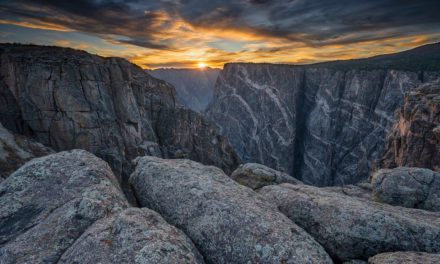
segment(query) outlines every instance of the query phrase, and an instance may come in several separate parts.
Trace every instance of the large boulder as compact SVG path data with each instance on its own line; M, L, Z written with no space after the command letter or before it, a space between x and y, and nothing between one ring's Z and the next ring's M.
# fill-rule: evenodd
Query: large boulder
M188 237L180 230L170 225L157 213L151 210L144 208L129 208L117 214L99 220L86 231L61 257L60 262L65 263L113 263L117 264L122 263L185 263L189 264L204 263L202 257Z
M0 181L7 177L21 166L27 161L33 158L43 156L54 153L50 148L46 147L40 143L21 135L12 133L8 130L0 123Z
M372 175L373 197L375 201L384 203L412 208L418 208L433 211L440 211L440 174L431 170L420 168L401 167L393 169L382 169Z
M391 252L387 253L382 253L370 258L368 261L369 264L436 264L440 263L440 254L433 254L421 252Z
M387 138L387 145L380 161L378 162L377 167L382 168L393 168L401 166L428 168L440 172L440 82L431 82L423 85L415 91L405 94L404 103L400 110L398 119Z
M347 261L353 259L366 260L370 257L382 252L399 251L408 251L413 250L431 252L440 252L440 214L421 210L399 207L378 203L364 199L354 198L341 194L311 186L301 185L283 184L263 187L259 192L279 207L283 213L313 236L327 251L333 258L339 261Z
M166 160L154 157L143 157L136 160L137 166L130 178L136 196L140 204L153 209L158 212L170 223L183 230L194 242L208 263L332 263L331 259L320 245L304 231L268 203L252 190L237 183L224 174L222 170L211 166L207 166L188 160Z
M0 183L0 251L0 263L53 263L57 262L65 250L69 248L82 233L97 220L110 214L118 212L128 207L128 203L122 192L116 179L109 166L102 160L84 150L72 150L34 159L28 162L14 173Z
M237 182L243 185L251 188L255 190L265 186L270 185L284 183L298 184L302 184L302 182L283 172L278 171L270 168L261 164L255 163L248 163L239 166L231 175L231 178Z

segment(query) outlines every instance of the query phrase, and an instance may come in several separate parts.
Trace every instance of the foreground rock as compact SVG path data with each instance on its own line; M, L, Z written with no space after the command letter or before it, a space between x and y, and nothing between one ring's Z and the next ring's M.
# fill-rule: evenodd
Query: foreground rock
M420 252L392 252L390 253L385 253L379 254L369 259L368 263L371 264L404 264L402 263L409 264L436 264L440 263L440 254L432 254Z
M263 165L255 163L247 163L238 167L231 175L231 178L237 182L243 185L251 188L255 190L265 186L283 183L302 184L302 182L285 173L275 170Z
M64 251L69 248L82 233L97 220L109 214L116 213L128 207L128 203L119 187L118 183L110 168L104 161L85 151L79 150L72 150L34 159L23 166L0 184L0 238L0 258L2 263L53 263L58 261Z
M260 191L267 199L275 203L282 212L296 223L302 227L320 243L335 260L346 261L353 259L365 260L379 253L393 251L413 251L440 252L440 214L416 209L410 209L372 202L364 199L352 198L348 196L310 186L302 185L281 184L279 185L263 187Z
M371 184L363 182L364 183L359 183L355 185L336 186L324 187L320 188L327 191L343 194L353 198L359 198L363 199L372 200L372 189Z
M117 264L122 263L185 263L189 264L198 263L204 263L202 257L188 237L181 231L170 225L157 213L148 209L131 208L119 213L105 218L98 221L87 230L63 255L59 261L63 263L113 263Z
M27 161L33 158L47 155L53 153L53 150L33 140L21 135L14 134L9 131L0 123L0 182L7 177L21 166Z
M428 169L418 168L400 167L393 169L383 169L374 174L372 178L373 194L373 199L378 202L407 207L423 209L433 211L440 211L440 173L435 172Z
M153 155L172 158L183 157L196 160L206 164L215 165L230 173L238 166L238 158L226 140L218 134L216 127L206 120L199 114L177 105L174 87L165 82L152 77L139 67L121 58L106 58L71 49L28 45L0 44L0 116L0 121L9 129L15 133L24 134L58 151L78 148L90 151L108 162L118 177L122 176L123 189L129 189L125 184L132 171L131 160L138 156Z
M404 103L400 111L398 120L389 135L387 141L387 146L384 154L378 165L381 168L393 168L401 166L428 168L440 172L440 82L427 83L415 91L409 93L405 96Z
M220 169L210 166L204 166L198 163L187 160L165 160L153 157L137 158L136 170L129 179L134 188L136 196L140 204L158 211L168 222L180 228L192 239L208 263L216 263L332 263L331 259L317 242L312 239L309 235L261 198L254 191L235 182L226 175Z

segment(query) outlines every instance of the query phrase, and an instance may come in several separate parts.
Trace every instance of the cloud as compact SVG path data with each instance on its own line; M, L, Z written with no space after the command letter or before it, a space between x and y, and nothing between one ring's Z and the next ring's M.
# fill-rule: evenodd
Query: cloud
M192 65L201 57L210 61L213 67L229 61L262 61L290 63L320 61L330 59L352 58L357 56L381 53L380 51L397 50L414 45L440 40L440 17L437 13L440 8L440 2L436 0L413 1L409 0L316 0L312 1L300 0L282 0L278 1L260 0L158 0L154 1L90 0L62 1L52 0L16 0L12 1L0 1L0 23L62 32L75 31L98 36L107 42L126 50L126 56L146 67L155 67L159 65Z

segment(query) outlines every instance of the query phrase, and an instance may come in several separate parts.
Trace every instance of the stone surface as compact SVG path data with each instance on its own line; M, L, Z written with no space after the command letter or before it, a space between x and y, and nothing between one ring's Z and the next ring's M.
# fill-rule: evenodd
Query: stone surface
M440 211L440 173L435 172L428 169L403 167L392 169L381 169L372 176L373 198L375 201L384 203L412 208L416 208L434 211Z
M175 88L165 82L152 77L139 67L121 58L106 58L71 49L39 46L2 44L0 48L0 102L5 102L6 107L0 105L0 122L13 132L30 136L42 143L58 151L79 148L87 150L106 160L118 176L122 176L123 189L129 188L124 184L132 171L131 160L138 156L153 154L171 158L185 156L207 164L216 165L229 173L238 166L237 156L224 138L217 133L215 126L206 121L200 114L181 107L176 103Z
M334 186L326 187L322 187L322 189L328 191L342 194L354 198L359 198L363 199L372 200L372 187L370 183L368 183L363 182L355 185Z
M368 262L370 264L436 264L440 263L440 254L432 254L421 252L392 252L388 253L382 253L370 258Z
M189 160L166 160L154 157L143 157L136 160L137 164L136 169L129 179L139 203L158 212L170 223L183 230L193 241L208 263L332 263L330 258L320 245L305 232L249 188L242 186L231 179L216 167L203 165Z
M243 185L251 188L255 190L265 186L283 183L302 184L302 182L285 173L275 170L263 165L255 163L248 163L241 165L232 173L230 177L237 182Z
M183 69L165 68L153 70L148 70L147 72L156 78L167 81L175 87L178 99L183 105L195 111L203 111L212 100L214 88L220 69L208 68L201 69Z
M145 263L185 263L189 264L198 263L204 263L202 257L188 237L181 231L170 225L157 213L149 209L129 208L117 214L99 220L86 231L63 255L60 260L61 263Z
M354 198L312 186L302 185L281 184L263 187L259 192L269 201L277 205L279 210L304 229L318 241L335 260L343 262L354 259L365 260L379 253L393 251L409 251L440 252L440 214L416 209L411 209L373 202L365 199Z
M297 66L241 63L227 64L219 75L214 92L214 98L205 114L220 127L244 162L257 162L292 175L306 183L321 186L354 184L369 177L373 161L381 157L385 144L385 138L396 120L394 113L402 103L406 92L415 90L422 82L432 81L439 77L438 70L432 71L426 65L436 60L440 51L440 43L422 47L415 51L362 60L337 62L315 65ZM405 67L404 61L414 61L414 67ZM419 60L421 53L424 61Z
M46 147L40 143L26 137L18 134L14 134L9 131L0 123L0 182L7 177L21 166L27 161L33 158L43 156L54 153L50 148Z
M120 188L116 178L107 164L102 160L84 150L72 150L74 151L63 152L31 160L6 179L0 183L0 246L0 263L56 263L66 249L67 250L84 231L97 220L110 214L118 212L128 207L128 203Z
M378 165L379 168L391 168L403 166L428 168L440 172L440 81L423 85L418 89L407 94L405 97L403 105L399 113L399 117L388 137L385 152Z

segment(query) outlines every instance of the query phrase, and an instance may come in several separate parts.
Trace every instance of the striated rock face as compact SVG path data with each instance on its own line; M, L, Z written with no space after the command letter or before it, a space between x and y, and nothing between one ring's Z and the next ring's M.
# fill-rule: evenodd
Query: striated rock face
M405 92L413 90L424 82L432 81L439 77L439 70L429 68L429 59L409 68L404 67L402 58L414 58L406 53L399 56L382 56L380 60L371 59L303 66L296 66L261 64L227 64L219 76L215 88L213 101L206 111L206 115L217 124L229 140L243 161L260 163L295 176L305 183L321 186L351 184L368 178L373 161L379 158L384 148L386 134L390 131L395 120L394 112L402 103ZM440 44L435 44L428 55L437 58L440 53Z
M243 185L251 188L255 190L263 187L269 185L284 183L298 184L302 184L302 182L285 173L275 170L263 165L255 163L247 163L240 166L232 173L230 177L237 182Z
M220 69L208 68L201 69L178 69L168 68L152 70L148 70L147 72L156 78L167 81L175 87L179 101L185 106L195 111L203 111L212 100L214 88Z
M381 169L372 176L373 198L376 201L384 203L412 208L416 208L434 211L440 211L440 173L434 172L428 169L418 168L401 167L393 169Z
M333 263L324 249L305 232L277 210L271 206L254 191L235 182L216 167L207 166L188 160L165 160L154 157L143 157L137 159L136 171L131 175L130 180L140 204L153 209L160 213L168 222L182 229L193 241L208 263Z
M204 163L218 166L229 173L237 166L238 160L234 152L225 139L217 134L216 129L199 114L176 105L175 89L168 84L152 77L140 68L121 58L105 58L70 49L50 47L14 45L2 44L0 48L0 101L5 103L6 107L0 106L0 121L14 132L31 136L40 142L57 150L64 150L76 148L86 149L107 161L117 174L127 178L132 170L130 159L147 154L173 158L185 156Z
M56 263L66 249L67 250L84 231L97 220L109 214L117 213L128 207L128 203L119 187L117 180L110 168L105 162L93 155L83 150L72 150L34 159L26 164L6 179L0 183L0 245L0 263Z
M393 251L421 251L435 253L440 252L440 215L437 213L388 205L357 198L352 198L348 196L312 186L300 185L282 184L264 187L258 192L278 206L279 210L304 229L318 241L334 259L342 262L354 259L366 260L379 253Z
M98 221L88 229L63 255L60 259L60 263L113 263L117 264L122 263L172 263L191 264L204 263L202 257L188 237L181 231L170 225L157 213L148 209L130 208L119 213L102 219Z
M378 163L378 167L383 168L392 168L401 166L429 168L440 172L440 81L423 85L418 89L412 92L408 93L405 97L403 105L399 113L399 118L389 134L384 155Z
M391 252L389 253L382 253L370 258L368 261L369 264L400 264L404 263L419 264L436 264L440 263L440 254L432 254L421 252Z
M53 153L53 150L35 141L24 136L18 134L14 134L9 131L0 123L0 182L7 177L21 166L27 161L33 158L47 155Z

